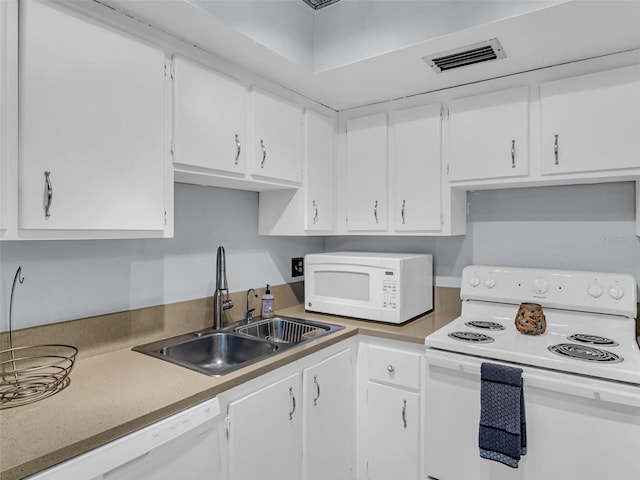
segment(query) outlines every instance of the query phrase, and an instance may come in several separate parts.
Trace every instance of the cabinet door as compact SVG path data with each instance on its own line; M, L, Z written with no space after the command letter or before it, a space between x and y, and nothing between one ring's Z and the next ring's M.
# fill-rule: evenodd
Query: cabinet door
M302 471L301 429L300 401L301 375L297 373L229 404L228 409L228 471L230 480L260 479L300 480Z
M640 65L618 69L544 83L540 87L541 109L541 174L547 174L640 168L640 136L637 129L640 124Z
M140 42L125 34L49 5L37 2L22 2L20 32L20 117L19 226L24 229L137 230L163 230L165 225L165 158L167 142L165 132L165 56L162 51Z
M378 114L347 120L347 177L346 181L347 199L347 230L352 231L383 231L387 229L387 114Z
M253 123L253 175L278 180L297 183L302 182L302 160L303 156L302 141L302 112L297 106L259 90L253 90L252 95Z
M419 394L404 390L369 382L368 387L367 412L368 436L368 453L367 457L368 473L367 478L371 480L387 480L392 479L419 480L420 474L420 441Z
M245 170L245 150L247 146L245 134L245 87L240 83L204 67L175 56L174 66L174 163L210 170L242 174Z
M457 181L520 176L527 175L529 171L529 97L528 86L450 101L449 107L449 181Z
M303 443L305 480L350 480L353 458L354 432L354 384L352 358L352 350L348 349L339 353L303 371L304 419L304 438Z
M336 132L333 120L308 109L305 114L306 164L305 187L305 205L304 216L305 230L312 231L332 231L334 227L334 199L335 169L334 152Z
M394 182L393 187L393 200L390 207L393 211L394 227L395 231L417 231L440 230L442 209L441 192L441 104L435 104L398 111L394 113L391 120L392 143L391 158Z

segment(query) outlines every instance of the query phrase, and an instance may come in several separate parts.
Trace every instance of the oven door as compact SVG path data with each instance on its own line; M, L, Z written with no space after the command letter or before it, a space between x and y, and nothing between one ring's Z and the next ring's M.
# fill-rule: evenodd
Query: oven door
M519 468L514 469L497 462L484 459L479 456L478 437L480 406L480 366L484 359L432 349L425 353L426 362L425 403L425 471L429 479L448 480L556 480L565 479L598 480L606 479L633 480L640 478L640 463L637 458L640 444L640 387L522 366L526 413L528 453L520 459Z

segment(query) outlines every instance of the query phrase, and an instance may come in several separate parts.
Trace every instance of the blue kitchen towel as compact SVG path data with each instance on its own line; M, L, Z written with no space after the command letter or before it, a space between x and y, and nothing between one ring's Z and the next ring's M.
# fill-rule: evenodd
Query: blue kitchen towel
M500 462L513 468L517 468L521 456L526 454L526 426L522 374L522 369L499 365L484 362L481 366L481 410L479 430L479 439L480 457Z

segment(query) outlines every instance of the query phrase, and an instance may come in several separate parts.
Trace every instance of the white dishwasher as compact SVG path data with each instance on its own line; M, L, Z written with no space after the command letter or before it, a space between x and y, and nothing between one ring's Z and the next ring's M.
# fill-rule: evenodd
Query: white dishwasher
M26 478L32 480L173 480L177 478L188 478L192 480L219 480L222 476L222 462L220 448L221 421L219 399L213 398L135 432Z

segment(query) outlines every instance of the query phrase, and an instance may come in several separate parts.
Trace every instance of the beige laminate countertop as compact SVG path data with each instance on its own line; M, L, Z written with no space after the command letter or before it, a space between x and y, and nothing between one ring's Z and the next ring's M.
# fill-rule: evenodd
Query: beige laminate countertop
M221 377L211 377L127 349L123 349L77 360L72 373L69 387L49 398L32 404L0 411L0 480L12 480L22 478L106 443L210 398L224 391L337 342L358 334L369 335L422 344L428 334L453 319L455 315L429 314L399 326L306 313L302 305L278 311L279 315L320 320L346 326L333 334L294 348L268 359Z

